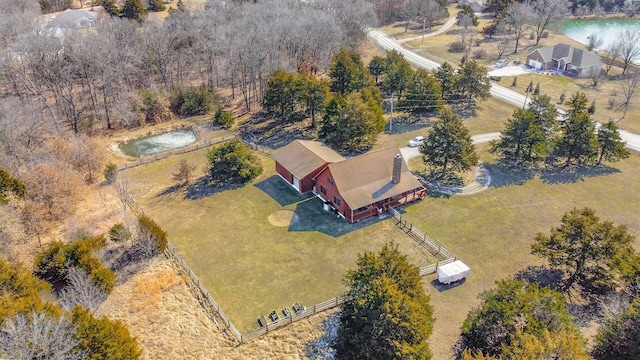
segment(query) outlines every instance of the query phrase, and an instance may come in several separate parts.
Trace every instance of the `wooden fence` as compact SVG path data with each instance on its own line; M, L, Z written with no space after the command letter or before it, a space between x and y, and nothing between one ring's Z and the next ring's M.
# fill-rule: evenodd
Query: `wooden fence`
M182 154L199 150L225 141L234 138L236 135L230 135L195 143L191 145L176 149L165 151L150 155L144 155L134 162L129 162L117 167L118 171L124 170L135 167L147 164L170 157L171 156Z
M440 261L420 268L420 276L425 276L436 272L438 267L452 262L456 260L456 257L449 251L440 244L421 231L406 219L403 219L402 214L393 208L389 210L389 211L395 224L399 227L420 245L428 251Z
M256 338L269 332L283 327L292 323L309 317L319 313L339 306L345 302L345 296L339 296L307 308L297 313L293 313L274 322L268 323L264 326L251 332L240 336L240 343L245 342Z

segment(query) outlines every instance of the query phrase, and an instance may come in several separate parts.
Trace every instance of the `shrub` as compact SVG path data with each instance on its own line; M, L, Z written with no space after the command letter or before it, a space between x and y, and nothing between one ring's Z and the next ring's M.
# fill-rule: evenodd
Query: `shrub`
M595 114L596 110L596 106L595 99L594 99L591 104L589 108L588 109L588 113L592 115Z
M10 175L8 172L1 168L0 169L0 204L3 204L7 202L7 200L4 195L5 192L12 192L16 197L23 198L26 194L25 186L18 180Z
M217 106L219 101L216 93L208 90L204 87L193 87L185 89L177 88L172 89L170 99L170 108L173 113L184 117L208 114Z
M158 94L146 89L138 91L142 102L141 110L144 114L145 122L152 124L159 122L167 121L171 119L171 113L168 108L166 104L161 100Z
M109 231L109 240L116 243L124 243L131 239L131 233L128 228L125 227L123 223L119 223L112 226Z
M517 77L514 77L513 81L511 85L512 87L516 87L517 85Z
M608 104L607 102L609 109L613 109L615 107L616 103L616 99L613 97L612 97L608 99Z
M104 247L107 239L103 236L96 236L84 238L66 245L61 242L53 242L44 250L36 255L35 266L34 272L36 276L48 282L57 288L62 288L68 285L67 276L69 268L73 267L77 267L88 273L96 287L111 293L116 283L116 275L108 268L104 267L98 258L94 255L93 251Z
M460 41L455 41L450 44L449 47L448 51L450 52L457 53L463 52L465 48L464 44Z
M478 48L480 49L475 49L472 54L472 58L475 59L482 59L486 58L487 54L486 50L482 48Z
M537 83L533 93L533 95L539 95L540 93L540 85L541 84Z
M156 222L146 215L140 215L138 218L138 245L143 252L148 256L153 256L165 250L168 243L167 234Z
M233 114L231 112L224 110L224 108L223 107L219 107L215 114L213 118L214 123L221 126L226 129L228 129L232 127L235 121Z
M110 184L116 181L118 171L117 166L113 163L109 162L111 163L106 164L103 174L106 182Z
M263 171L261 163L258 157L252 153L251 149L240 140L235 139L217 147L212 148L207 155L210 165L210 174L213 179L220 183L247 183L259 176Z

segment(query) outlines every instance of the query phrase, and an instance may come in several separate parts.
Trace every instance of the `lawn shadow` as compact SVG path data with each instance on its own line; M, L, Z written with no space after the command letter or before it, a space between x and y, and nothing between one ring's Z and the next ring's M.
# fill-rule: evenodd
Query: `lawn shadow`
M464 284L466 282L466 278L464 278L460 280L449 284L444 284L442 283L437 279L432 280L430 283L434 288L440 292L443 292L454 288Z
M606 165L592 166L594 165L582 165L580 166L554 167L546 169L540 172L540 177L543 182L550 184L558 184L573 183L584 180L586 178L608 175L621 172L620 170Z
M264 192L272 198L282 206L287 206L315 196L312 193L300 194L277 175L274 175L254 185L256 187Z
M524 168L520 167L516 168L511 168L503 164L489 163L485 163L484 165L491 177L490 187L502 187L516 185L522 185L526 182L534 178L536 174L536 169L530 168Z
M317 231L333 237L339 237L346 234L379 222L387 218L387 216L380 217L376 216L362 220L353 224L350 223L333 211L327 211L323 210L323 201L316 197L302 202L297 205L291 220L288 230L292 232L299 231Z
M173 185L166 188L155 196L158 197L167 197L172 195L176 195L178 191L184 189L184 185Z
M524 280L530 283L534 283L544 287L548 287L556 290L560 290L562 286L563 276L563 271L556 269L552 269L546 266L528 266L515 274L514 278L517 280Z
M232 184L222 185L222 186L214 184L210 176L207 175L200 178L194 183L187 187L184 198L190 200L196 200L211 196L224 191L229 190L236 189L245 185L243 184Z

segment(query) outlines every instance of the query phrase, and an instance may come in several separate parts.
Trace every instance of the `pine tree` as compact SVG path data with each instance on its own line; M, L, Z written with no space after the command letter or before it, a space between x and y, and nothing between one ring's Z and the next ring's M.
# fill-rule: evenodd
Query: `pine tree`
M431 355L427 339L432 331L434 321L432 308L429 304L429 298L423 290L418 268L410 264L394 244L387 244L378 254L367 252L358 258L356 270L350 270L344 280L348 289L340 317L341 325L338 336L337 353L342 359L430 359Z
M517 109L507 123L500 136L500 140L492 142L490 152L499 154L502 159L513 162L516 165L522 162L527 163L539 161L545 159L547 154L547 138L543 127L537 121L536 114L531 110Z
M610 120L608 123L604 124L598 129L597 136L599 147L599 154L597 164L600 165L604 160L613 162L630 157L630 152L625 149L625 142L622 141L617 126L614 121Z
M139 22L143 21L144 17L147 13L147 11L142 4L141 0L125 0L124 4L120 12L120 16L126 18L135 20Z
M589 116L586 106L588 100L583 93L576 93L568 102L569 108L565 122L559 139L556 145L556 155L566 158L566 165L570 165L574 160L580 163L586 163L596 158L598 151L598 141L595 132L595 126Z
M436 78L432 76L429 72L423 69L417 69L414 73L410 80L404 95L397 105L414 114L436 113L440 111L444 104L442 97L442 89Z
M423 160L425 164L442 169L440 176L446 178L449 170L458 171L465 171L478 164L478 158L469 131L464 125L460 117L449 108L445 107L439 114L439 118L434 124L425 141L420 147L420 151L423 155Z

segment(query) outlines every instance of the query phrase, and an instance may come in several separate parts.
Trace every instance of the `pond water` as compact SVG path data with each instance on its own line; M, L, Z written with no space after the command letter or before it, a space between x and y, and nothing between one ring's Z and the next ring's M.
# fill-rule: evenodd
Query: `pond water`
M138 156L151 154L183 147L194 143L197 139L196 135L191 130L180 130L157 135L136 139L120 144L119 146L120 150L125 154L129 156L140 157Z
M571 19L563 21L562 28L562 33L568 37L584 44L588 44L588 37L595 33L599 38L603 39L603 43L599 48L606 49L617 40L620 33L627 29L636 32L640 32L640 19ZM640 57L635 59L640 62Z

